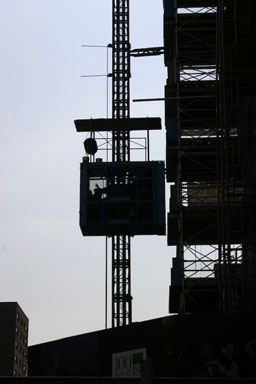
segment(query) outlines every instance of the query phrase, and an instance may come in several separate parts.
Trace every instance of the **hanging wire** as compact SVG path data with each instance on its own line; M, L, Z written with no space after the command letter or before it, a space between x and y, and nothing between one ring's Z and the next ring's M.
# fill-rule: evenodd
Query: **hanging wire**
M107 93L106 98L106 117L108 120L108 113L109 105L108 101L109 93L108 82L108 78L107 76L106 92ZM106 71L107 69L107 75L109 72L109 67L108 63L109 57L108 50L109 46L107 46L107 66ZM107 138L107 155L106 153L107 159L106 159L108 162L108 148L109 150L108 146L109 142L108 137L108 130L106 134Z
M86 75L81 75L80 77L84 78L97 77L106 77L106 117L108 120L109 100L109 88L108 79L110 75L109 74L109 56L108 49L112 47L111 46L110 44L106 46L100 45L81 45L82 47L93 48L103 48L107 49L106 62L106 74ZM108 238L106 235L105 242L105 329L107 329L108 323ZM108 155L109 145L108 132L107 130L106 136L107 140L106 149L106 159L108 162Z
M107 323L108 305L108 238L106 235L105 242L105 329L107 329Z
M105 329L107 329L107 324L108 304L108 238L106 235L105 246ZM106 84L106 118L108 118L108 77L107 75ZM107 148L106 159L108 162L108 130L107 133ZM108 75L108 46L107 48L107 62L106 67L107 73Z

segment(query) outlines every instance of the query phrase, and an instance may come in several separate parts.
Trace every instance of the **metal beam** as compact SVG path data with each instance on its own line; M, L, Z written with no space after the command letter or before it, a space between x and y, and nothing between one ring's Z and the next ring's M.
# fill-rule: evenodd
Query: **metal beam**
M156 56L161 55L165 53L164 47L150 47L146 48L142 48L134 49L130 51L130 56L135 57L141 57L152 56Z

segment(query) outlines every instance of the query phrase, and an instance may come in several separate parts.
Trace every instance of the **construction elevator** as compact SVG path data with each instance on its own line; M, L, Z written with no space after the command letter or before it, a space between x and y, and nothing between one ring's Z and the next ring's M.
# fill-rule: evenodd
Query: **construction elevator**
M131 53L129 37L129 0L112 0L112 44L108 47L112 49L112 119L75 120L77 132L88 132L91 136L84 141L86 154L81 165L80 194L80 228L84 236L106 236L112 238L112 327L124 326L132 322L131 267L131 237L137 235L165 235L165 202L164 163L160 161L149 161L149 142L147 138L144 145L145 153L145 161L131 161L131 132L136 131L146 131L148 139L150 129L161 129L161 123L160 118L130 118L130 59ZM111 146L112 161L105 161L101 158L94 158L98 149L97 138L97 132L105 132L106 153ZM111 133L110 139L107 133Z

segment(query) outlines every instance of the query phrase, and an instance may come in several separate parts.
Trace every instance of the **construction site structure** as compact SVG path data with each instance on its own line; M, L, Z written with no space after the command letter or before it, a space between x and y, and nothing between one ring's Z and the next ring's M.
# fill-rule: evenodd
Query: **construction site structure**
M130 56L146 56L156 54L161 54L161 48L142 49L131 51L129 37L129 0L112 0L112 43L108 47L112 48L112 119L76 120L75 124L78 132L89 132L91 136L84 141L86 154L81 165L80 200L80 227L84 236L107 236L112 238L112 328L127 325L132 322L131 267L131 235L165 235L165 199L164 176L164 163L159 161L149 161L149 142L148 138L150 129L161 129L161 122L159 118L130 118ZM144 161L131 161L131 131L137 131L142 130L148 131L144 146L146 156ZM99 147L97 143L102 137L97 138L97 132L110 132L111 136L105 135L105 143L106 153L111 147L112 161L105 161L101 158L94 158Z
M169 301L169 313L206 312L226 312L255 311L256 307L256 124L255 114L256 98L256 70L253 54L256 45L255 2L250 0L245 2L233 0L164 0L164 32L165 64L168 70L168 77L165 89L166 146L167 180L171 185L170 209L168 215L168 245L176 247L176 256L173 260Z
M171 193L168 220L168 245L176 248L171 274L169 309L175 315L134 323L122 328L131 318L131 308L123 305L131 301L128 289L121 286L132 277L126 274L126 264L123 260L120 246L113 264L113 301L117 299L112 315L115 328L97 331L35 345L29 348L29 376L49 376L50 382L56 376L65 381L117 382L178 383L255 383L256 371L255 357L256 287L256 188L255 184L256 158L255 142L256 124L255 108L256 100L256 75L253 54L256 42L256 1L214 0L164 0L164 51L168 76L164 97L153 100L165 100L166 152L166 170L162 162L150 161L148 140L144 141L144 161L132 160L133 135L140 131L148 131L161 128L160 118L133 118L113 115L111 119L75 120L77 132L87 132L85 143L86 155L81 163L80 227L85 236L108 236L128 240L138 234L165 234L163 174L165 170ZM119 145L119 130L122 149L122 158L104 159L95 153L112 151L112 140L116 149ZM136 57L162 53L163 48L157 47L129 51ZM126 242L126 256L130 259L130 243ZM126 154L129 146L130 159L125 160ZM123 84L121 71L119 85ZM121 12L120 20L125 17Z

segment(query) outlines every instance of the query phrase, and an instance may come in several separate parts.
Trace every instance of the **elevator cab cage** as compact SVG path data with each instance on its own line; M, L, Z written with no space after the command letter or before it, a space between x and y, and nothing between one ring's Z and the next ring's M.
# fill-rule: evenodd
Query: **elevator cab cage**
M164 163L161 161L139 162L89 162L86 157L81 164L80 183L80 228L84 236L143 235L165 235L165 197L164 174Z

